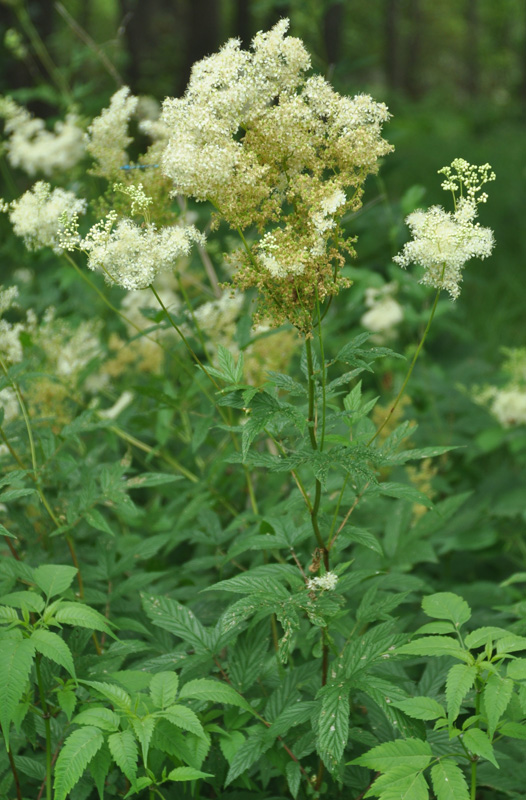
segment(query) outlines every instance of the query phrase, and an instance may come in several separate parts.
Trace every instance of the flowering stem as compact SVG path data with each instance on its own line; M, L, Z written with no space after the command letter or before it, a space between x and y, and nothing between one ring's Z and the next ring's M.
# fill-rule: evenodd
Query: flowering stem
M369 447L376 439L389 421L404 393L421 350L424 344L431 326L439 299L441 289L439 288L436 293L430 316L427 323L425 330L416 350L410 366L403 383L389 412L380 426L372 437L367 443ZM443 277L445 266L442 273Z
M314 425L315 415L315 387L311 339L305 336L305 342L307 359L308 377L308 420L309 434L312 450L318 451L318 444ZM325 568L329 571L328 556L318 522L318 514L321 498L321 482L316 478L315 497L310 514L313 530L317 540L319 548L323 554Z

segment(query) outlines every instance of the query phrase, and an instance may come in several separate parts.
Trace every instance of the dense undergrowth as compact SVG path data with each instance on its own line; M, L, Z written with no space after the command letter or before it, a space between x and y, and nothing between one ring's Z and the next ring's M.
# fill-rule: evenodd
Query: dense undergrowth
M465 261L490 255L493 235L474 221L488 169L457 161L446 178L455 206L422 212L424 182L432 194L437 176L408 173L399 202L389 196L388 110L368 97L343 98L308 73L309 55L282 23L245 53L234 44L196 67L185 99L166 102L162 116L122 88L96 119L71 118L53 134L11 101L3 99L6 244L0 301L1 562L0 567L0 717L5 747L0 753L0 798L94 798L357 798L465 800L524 797L526 720L524 485L526 458L526 351L509 338L502 353L484 343L482 318L458 293ZM478 260L467 263L463 292L477 291ZM492 193L507 176L500 174L481 217L489 225L496 206ZM408 216L414 238L393 261L409 236L402 220ZM518 308L509 307L509 332L517 327Z

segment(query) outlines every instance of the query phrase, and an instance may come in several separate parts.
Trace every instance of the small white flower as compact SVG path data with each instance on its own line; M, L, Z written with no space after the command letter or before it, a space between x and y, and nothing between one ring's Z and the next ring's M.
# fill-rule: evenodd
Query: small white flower
M332 572L328 572L323 575L315 577L307 580L307 587L310 591L320 590L318 589L330 591L335 589L338 581L338 576Z

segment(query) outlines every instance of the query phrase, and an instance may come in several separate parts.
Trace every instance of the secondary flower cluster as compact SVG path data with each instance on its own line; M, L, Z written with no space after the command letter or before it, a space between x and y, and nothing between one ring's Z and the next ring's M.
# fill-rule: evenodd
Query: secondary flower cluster
M0 116L5 120L4 131L8 138L5 146L9 163L14 167L21 169L32 177L39 172L49 176L58 171L65 171L72 168L84 157L86 150L84 133L80 126L78 117L74 114L68 114L64 121L58 121L54 127L54 131L47 131L44 120L34 117L25 109L8 97L1 97L0 102Z
M504 348L505 359L502 370L508 375L508 382L503 387L488 386L476 393L475 398L477 402L486 405L502 426L507 427L518 425L526 425L526 348Z
M286 35L289 20L282 20L269 32L256 34L250 51L241 50L239 40L230 40L220 52L195 64L184 98L165 100L161 117L169 137L161 159L163 172L173 181L173 192L212 202L222 217L235 229L272 227L256 247L236 254L239 269L233 281L242 289L256 286L262 290L274 323L288 319L301 329L310 330L312 310L317 301L337 292L343 283L337 274L345 249L352 251L351 244L343 245L339 221L347 211L359 208L364 178L377 169L378 158L392 149L380 136L382 124L390 117L385 106L362 94L352 99L340 96L321 76L304 77L311 64L309 56L301 40Z
M404 268L413 263L423 266L424 272L420 282L438 289L446 289L454 300L459 296L463 265L474 256L483 259L491 254L494 244L492 229L482 227L476 221L478 204L486 202L487 193L478 194L485 183L494 180L495 176L489 165L474 166L462 159L455 159L449 167L445 167L439 172L447 176L441 187L453 192L455 207L454 213L446 212L441 206L433 206L426 211L418 210L409 215L406 220L414 237L393 260ZM457 191L460 195L457 202Z

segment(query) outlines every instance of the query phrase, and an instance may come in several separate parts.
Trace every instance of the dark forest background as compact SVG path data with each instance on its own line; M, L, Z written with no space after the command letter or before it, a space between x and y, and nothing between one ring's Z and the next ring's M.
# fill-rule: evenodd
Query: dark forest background
M459 155L475 163L490 161L498 175L481 222L495 228L498 246L492 259L472 266L469 297L465 291L459 304L469 312L469 323L476 336L492 345L526 345L524 269L526 249L523 227L526 169L526 0L62 0L5 0L0 5L0 91L26 103L37 114L53 118L64 113L64 95L53 89L51 76L31 44L30 27L36 31L70 89L69 99L87 116L98 114L118 85L126 82L133 92L161 98L183 93L193 62L214 51L231 36L239 37L247 48L256 31L268 28L283 16L291 17L291 34L302 38L312 55L314 70L327 76L341 93L368 92L387 103L394 116L386 131L397 152L385 161L380 180L371 190L396 203L411 186L425 186L424 204L445 203L435 171Z

